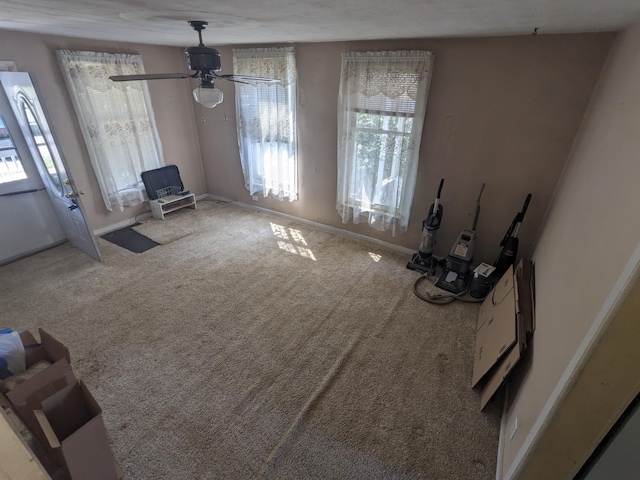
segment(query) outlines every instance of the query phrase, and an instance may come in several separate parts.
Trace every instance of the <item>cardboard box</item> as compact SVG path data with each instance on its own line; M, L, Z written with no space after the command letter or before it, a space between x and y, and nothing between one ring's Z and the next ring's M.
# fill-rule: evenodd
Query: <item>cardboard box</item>
M46 360L52 364L50 368L60 361L65 360L67 366L65 370L69 370L70 356L68 348L50 335L42 329L39 330L41 340L39 343L31 333L27 331L20 333L21 340L25 349L25 363L27 369L34 365L41 360ZM51 373L47 373L47 369L14 388L15 389L10 393L19 398L25 398L29 395L48 383L47 379ZM9 397L0 391L0 405L10 407L14 404ZM57 365L53 372L57 374L65 366Z
M69 364L71 363L70 354L68 348L49 334L44 329L39 329L40 343L38 343L31 333L27 331L21 333L20 335L22 342L25 347L25 356L27 368L41 360L47 360L53 363L63 358L65 358Z
M520 359L535 328L534 314L533 267L531 261L522 259L516 268L510 267L486 298L480 308L478 317L472 388L481 386L481 409L483 409L498 390Z
M123 472L115 462L101 415L101 409L84 384L76 378L70 367L70 356L68 348L40 328L40 342L28 331L19 334L25 349L25 356L27 369L43 360L50 361L50 365L16 386L5 395L0 391L0 405L12 408L32 433L40 442L55 463L68 470L72 480L81 479L119 479L123 477Z
M41 401L42 410L35 410L34 413L47 440L46 444L57 458L66 465L72 480L118 480L119 473L110 448L106 430L102 418L102 410L82 381L76 381Z
M40 442L45 443L46 438L37 419L34 414L34 410L41 409L42 401L59 390L77 381L77 380L65 358L64 357L27 381L19 385L7 395L12 404L13 409L33 434L37 437Z

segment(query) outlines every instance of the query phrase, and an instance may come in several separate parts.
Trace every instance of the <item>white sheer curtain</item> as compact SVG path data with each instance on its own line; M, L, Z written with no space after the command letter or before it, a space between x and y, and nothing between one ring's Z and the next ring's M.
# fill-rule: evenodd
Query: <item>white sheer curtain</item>
M140 175L143 171L164 166L162 149L156 126L146 81L138 81L117 83L108 79L110 75L143 74L144 69L141 57L137 55L65 51L56 52L79 122L93 168L97 177L107 210L117 209L122 211L124 206L132 206L145 201L144 190Z
M406 231L415 187L420 145L429 84L431 76L432 53L424 51L390 51L386 52L352 52L342 54L342 68L338 107L338 163L337 208L345 224L351 219L356 223L367 222L377 230L391 230L393 235Z
M246 187L251 194L260 193L265 197L270 194L279 199L293 201L297 199L297 154L296 131L296 73L295 52L293 47L233 49L233 70L235 74L281 79L279 84L257 84L253 85L236 83L236 110L239 151Z

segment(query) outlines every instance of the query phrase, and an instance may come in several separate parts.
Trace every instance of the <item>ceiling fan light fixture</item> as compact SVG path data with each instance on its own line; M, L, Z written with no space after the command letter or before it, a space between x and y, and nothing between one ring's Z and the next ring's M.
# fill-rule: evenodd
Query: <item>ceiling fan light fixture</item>
M216 74L222 69L219 51L213 48L204 46L202 39L202 32L209 23L205 21L188 21L188 24L198 33L199 45L185 48L187 60L187 66L194 74L182 73L168 73L146 74L122 75L110 76L109 79L115 82L166 79L192 79L199 78L200 86L193 90L194 100L207 108L213 108L223 101L223 92L214 86L214 80L220 79L228 81L257 85L259 83L273 84L281 81L276 79L232 74L222 75Z
M215 87L199 86L193 90L193 94L195 101L207 108L213 108L219 104L223 101L223 92L219 89Z

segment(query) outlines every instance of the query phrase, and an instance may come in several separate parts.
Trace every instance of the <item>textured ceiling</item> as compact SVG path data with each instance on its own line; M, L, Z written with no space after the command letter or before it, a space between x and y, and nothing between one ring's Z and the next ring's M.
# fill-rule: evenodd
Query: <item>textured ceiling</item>
M211 22L204 34L204 43L208 45L253 44L406 38L513 35L532 33L536 27L539 34L620 30L640 20L640 1L636 0L286 0L186 0L179 3L168 0L0 0L0 29L16 30L96 39L179 46L193 45L197 37L187 24L186 20L205 20Z

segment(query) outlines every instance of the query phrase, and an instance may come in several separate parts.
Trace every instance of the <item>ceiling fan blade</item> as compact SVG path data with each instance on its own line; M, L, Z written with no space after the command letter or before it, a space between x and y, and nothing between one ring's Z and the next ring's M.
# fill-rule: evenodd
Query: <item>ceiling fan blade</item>
M239 83L252 84L256 84L260 83L267 84L274 84L282 82L278 79L269 78L240 75L229 74L223 75L219 75L215 74L214 73L215 77Z
M127 81L145 80L166 79L173 79L190 78L192 75L184 73L166 73L164 74L148 74L130 75L110 76L109 79L116 82Z

